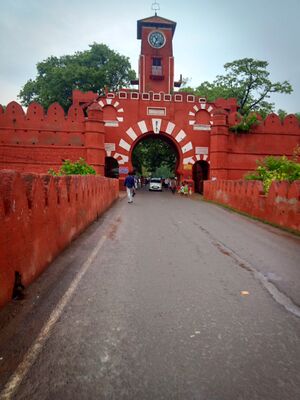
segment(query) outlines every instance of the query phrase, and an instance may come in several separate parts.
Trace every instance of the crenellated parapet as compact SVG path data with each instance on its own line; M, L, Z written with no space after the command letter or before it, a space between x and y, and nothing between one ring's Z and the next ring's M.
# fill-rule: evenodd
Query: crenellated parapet
M21 174L12 170L0 170L0 218L1 222L0 239L0 307L10 300L11 301L16 271L20 274L24 286L29 285L69 243L93 221L101 215L118 197L118 181L99 176L76 176L54 177L49 175L31 174Z
M257 116L258 123L249 130L249 134L261 133L280 134L300 134L300 122L294 114L290 114L286 116L283 120L275 113L270 113L264 120L259 113L253 113ZM241 115L237 112L232 112L228 114L228 122L229 128L240 123L242 119Z
M89 121L89 115L85 116L84 112L81 106L73 104L66 114L63 109L57 102L50 105L46 112L41 105L35 102L30 104L26 110L17 102L13 101L7 105L6 109L1 108L0 113L0 168L12 168L21 171L47 172L51 168L58 168L64 159L77 160L81 157L88 161L86 140L86 122ZM91 164L98 170L103 170L103 159L101 166L99 159L98 162ZM102 121L99 120L99 130L103 135L103 130L100 125Z
M262 181L234 180L217 180L215 181L207 181L204 185L204 198L211 201L226 205L239 211L244 212L252 216L274 224L300 232L300 181L295 181L292 183L285 181L280 182L276 181L273 182L267 195L264 194Z
M215 177L219 179L238 179L243 178L246 173L257 168L257 161L269 155L278 156L284 155L291 159L294 151L300 143L300 126L299 121L295 115L288 115L282 120L274 113L269 114L264 120L259 114L255 114L257 118L257 123L252 126L249 131L242 132L237 129L231 129L241 122L242 118L238 112L231 112L223 117L222 130L218 121L221 118L216 113L213 119L213 124L211 132L211 141L210 145L211 159L211 177Z
M5 110L1 107L0 116L0 127L12 124L10 123L18 124L23 127L27 125L27 126L33 123L42 126L47 124L47 122L51 123L56 122L64 128L69 124L76 122L83 122L85 117L81 107L74 105L73 104L65 114L64 110L59 103L55 103L51 104L46 112L40 104L35 102L31 103L25 111L19 103L12 101L7 106Z

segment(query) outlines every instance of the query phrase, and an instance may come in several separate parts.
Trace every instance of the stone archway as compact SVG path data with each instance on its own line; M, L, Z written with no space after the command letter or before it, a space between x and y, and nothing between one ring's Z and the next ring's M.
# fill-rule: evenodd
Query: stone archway
M209 177L209 163L205 160L201 160L194 163L193 168L193 178L195 190L195 192L202 194L203 194L203 191L204 181L208 179Z
M120 168L120 188L122 188L122 184L128 172L132 170L132 151L138 141L150 134L168 138L173 144L177 150L178 158L178 166L176 172L178 178L192 181L191 172L191 168L186 168L193 165L201 157L195 154L195 149L192 141L191 135L183 130L181 126L178 126L173 122L167 119L161 118L148 118L137 122L123 131L122 135L118 136L117 140L112 139L110 140L111 150L106 150L106 155L114 157L118 161Z
M118 162L115 158L111 157L105 157L105 177L114 178L118 179L119 177L119 166Z
M148 139L152 139L157 140L164 142L170 147L172 152L174 153L176 160L176 162L174 166L174 169L169 176L165 176L167 177L174 176L179 177L181 172L179 167L181 162L182 157L180 157L180 151L174 140L168 135L161 133L158 135L153 132L148 132L138 137L133 144L129 155L129 163L131 168L135 170L135 166L133 160L134 159L133 155L137 146L138 146Z

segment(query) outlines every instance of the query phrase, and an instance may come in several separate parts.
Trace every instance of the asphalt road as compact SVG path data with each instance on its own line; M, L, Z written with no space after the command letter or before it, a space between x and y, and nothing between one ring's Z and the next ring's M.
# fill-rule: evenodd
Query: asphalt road
M12 303L0 312L0 399L61 400L76 399L149 400L167 399L190 400L295 400L300 398L300 238L195 198L184 198L167 192L159 193L139 191L131 205L123 198L71 245L26 292L25 300Z

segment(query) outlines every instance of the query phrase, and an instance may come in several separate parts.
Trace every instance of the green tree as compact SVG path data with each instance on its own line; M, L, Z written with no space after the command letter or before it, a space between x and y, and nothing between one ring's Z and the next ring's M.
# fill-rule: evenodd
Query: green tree
M177 158L175 150L168 143L163 140L158 139L154 138L146 138L137 145L133 151L132 160L133 165L136 170L141 173L144 169L150 173L153 173L157 170L162 167L167 167L170 171L174 171L175 166Z
M128 58L123 56L112 50L107 46L103 44L93 43L88 50L76 53L72 55L66 55L59 57L52 56L37 64L37 76L35 80L30 79L24 86L19 94L22 104L26 106L33 101L37 101L46 108L54 102L58 102L67 110L71 104L72 90L79 89L85 92L90 91L101 94L105 87L113 91L125 86L128 86L131 80L135 78L135 73L131 68Z
M285 110L279 109L278 108L277 114L281 120L282 122L287 115L287 112Z
M252 111L257 111L264 115L270 113L274 108L274 104L267 101L270 97L270 93L283 93L290 94L293 89L288 81L281 82L272 82L269 78L270 73L267 71L268 61L255 60L251 58L245 58L226 63L224 66L226 74L217 76L215 80L211 83L206 81L202 83L194 89L190 88L183 88L182 91L192 92L197 95L207 97L207 101L213 101L220 97L227 99L232 97L237 99L241 114L247 114Z

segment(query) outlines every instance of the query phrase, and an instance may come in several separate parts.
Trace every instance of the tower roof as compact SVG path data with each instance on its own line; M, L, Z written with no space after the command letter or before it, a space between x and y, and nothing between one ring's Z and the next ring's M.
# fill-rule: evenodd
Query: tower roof
M143 19L137 21L137 39L141 39L141 34L142 26L148 27L159 28L171 28L172 30L172 34L173 36L176 26L176 22L155 15L150 17Z

